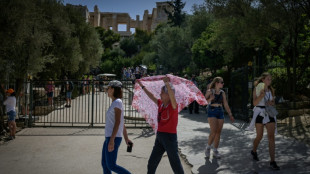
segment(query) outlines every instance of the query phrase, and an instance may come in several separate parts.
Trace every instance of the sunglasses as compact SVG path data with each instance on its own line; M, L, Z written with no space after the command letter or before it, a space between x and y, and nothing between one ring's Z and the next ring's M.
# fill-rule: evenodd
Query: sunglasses
M224 82L222 81L218 83L224 84Z

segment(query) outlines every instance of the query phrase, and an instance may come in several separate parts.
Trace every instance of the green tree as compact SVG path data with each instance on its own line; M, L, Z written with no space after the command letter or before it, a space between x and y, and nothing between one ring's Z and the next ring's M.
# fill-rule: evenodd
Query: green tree
M280 1L276 0L264 1L248 1L244 0L232 1L228 1L206 0L206 6L215 17L217 26L213 29L215 35L211 37L214 42L212 44L214 50L222 50L226 59L231 62L233 67L241 66L240 63L244 64L255 55L260 62L262 62L261 71L262 71L274 62L277 58L284 60L284 64L286 68L287 77L286 86L288 93L295 94L298 83L301 79L302 73L306 71L309 64L309 54L307 49L303 49L302 44L305 38L300 36L305 36L307 32L304 26L308 23L310 4L302 0L294 1ZM254 52L254 48L259 48L259 53Z
M188 65L191 60L191 52L192 40L190 37L189 31L183 29L178 27L171 27L167 26L167 27L161 29L152 41L152 45L158 57L158 65L162 65L164 68L164 73L172 72L177 73L181 73L184 68Z
M41 7L45 9L46 16L49 16L51 20L49 27L49 29L53 36L53 45L49 49L51 55L56 58L56 61L50 64L47 64L47 67L45 71L40 73L41 78L52 77L57 78L61 78L65 75L69 75L71 79L72 78L77 78L84 74L89 72L91 67L95 67L99 65L99 62L103 51L102 47L101 42L95 28L86 23L85 19L77 8L73 6L63 6L62 4L56 3L53 4L45 3L43 7Z
M114 44L120 41L120 36L119 34L114 32L111 30L105 30L104 28L100 27L96 27L96 31L98 32L100 39L102 43L102 45L104 48L104 50L108 49L112 49L113 44Z
M192 48L193 60L199 69L204 70L206 68L210 69L212 74L215 74L218 69L222 68L224 64L224 60L222 54L217 52L217 50L211 50L210 40L212 33L211 33L207 31L203 32L200 38L195 41Z
M180 27L183 22L184 22L185 18L185 13L182 11L186 3L183 3L182 0L175 0L171 1L167 1L168 4L172 7L172 11L170 11L167 9L165 9L166 14L167 12L169 22L172 26L176 26Z
M141 29L136 29L134 36L134 37L136 43L140 49L140 50L147 46L152 39L153 38L153 34L146 31L140 30Z
M148 71L152 71L152 72L156 71L156 67L160 66L158 64L158 57L156 53L157 52L140 52L140 54L143 54L142 64L147 66L148 67Z
M35 0L16 1L2 0L0 10L1 17L0 21L1 25L0 31L1 41L0 45L1 59L1 70L6 69L4 76L16 80L21 84L28 74L38 78L45 79L49 77L56 78L61 78L64 74L68 74L72 76L76 76L81 73L85 73L89 70L89 66L98 64L102 53L102 47L97 34L94 28L88 25L78 9L72 6L64 6L60 1L54 0L45 1Z
M210 26L214 21L214 18L212 14L208 11L206 7L202 5L194 5L193 8L193 15L188 15L186 19L187 19L188 27L190 28L192 37L195 39L197 39L200 37L201 33L205 31L209 25Z
M4 0L0 2L0 11L1 15L0 22L1 25L0 30L0 57L2 64L0 65L3 77L8 77L11 79L16 79L17 84L19 89L17 89L18 93L24 80L28 74L36 75L39 72L43 71L46 63L55 61L51 55L49 55L47 49L52 43L52 38L47 27L49 22L44 14L44 11L34 2L30 0L21 1L15 0Z
M136 43L138 47L138 52L144 51L149 52L153 51L152 50L150 42L153 38L154 36L154 32L150 33L149 32L138 29L136 29L136 31L134 35L134 38Z
M249 61L252 61L255 52L254 48L261 43L260 32L260 30L256 28L259 27L259 20L257 19L256 12L251 5L250 1L226 1L206 0L206 4L208 8L212 14L215 18L213 23L207 28L212 34L209 39L210 50L215 51L222 54L224 59L224 65L228 65L229 69L242 67L248 64Z
M136 43L134 38L132 37L128 38L124 38L120 43L120 48L126 53L126 57L131 57L138 52L138 47Z

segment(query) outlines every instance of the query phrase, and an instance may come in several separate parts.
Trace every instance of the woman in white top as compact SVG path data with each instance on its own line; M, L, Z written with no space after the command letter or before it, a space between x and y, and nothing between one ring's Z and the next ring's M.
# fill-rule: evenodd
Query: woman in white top
M254 125L255 123L256 131L256 137L253 143L253 148L251 152L252 155L254 160L259 161L259 159L257 153L257 149L260 142L263 136L264 129L264 125L266 127L268 136L269 146L270 163L270 167L275 170L279 170L280 169L277 165L275 161L275 141L276 121L276 117L273 117L269 116L265 109L265 105L270 105L274 106L275 105L274 94L274 90L271 86L272 78L271 74L264 72L254 84L255 87L253 91L253 105L255 106L253 110L253 118L250 125L249 130L254 129ZM263 83L264 88L260 91L259 95L257 97L256 90L257 86L259 83Z
M124 123L124 113L122 101L121 99L123 94L122 89L122 83L118 81L114 80L108 83L108 97L112 98L112 103L109 108L106 114L106 119L105 136L106 138L103 146L102 155L102 165L104 174L111 174L112 171L116 173L125 174L130 174L130 172L120 166L116 165L118 150L122 140L122 134L124 135L125 141L128 146L132 142L128 138L127 132Z
M8 123L10 131L10 135L9 139L11 140L15 138L16 128L16 121L15 123L16 115L15 107L16 105L16 99L14 90L10 88L6 92L7 98L4 102L4 105L6 105L6 110L8 117Z

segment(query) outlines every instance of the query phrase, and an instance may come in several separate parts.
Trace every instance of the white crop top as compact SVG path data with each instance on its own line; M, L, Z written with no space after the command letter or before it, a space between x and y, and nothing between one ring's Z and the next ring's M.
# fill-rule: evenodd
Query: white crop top
M271 91L267 91L269 92L266 92L264 98L262 99L261 100L258 104L257 106L265 106L265 104L267 101L271 101L273 98Z

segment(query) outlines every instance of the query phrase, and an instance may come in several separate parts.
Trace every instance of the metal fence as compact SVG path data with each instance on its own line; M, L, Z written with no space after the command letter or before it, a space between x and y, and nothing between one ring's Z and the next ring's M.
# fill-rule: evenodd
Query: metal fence
M64 89L67 81L32 81L24 84L25 89L22 97L17 97L19 98L18 102L19 108L18 116L19 120L24 120L28 126L64 126L85 127L83 126L92 127L105 127L105 115L112 101L111 100L104 91L104 87L108 84L109 81L85 80L71 80L73 84L71 107L66 106L66 93ZM130 81L122 81L124 87L123 90L123 102L125 123L127 127L149 127L144 118L131 106L133 95L134 84ZM49 85L53 87L53 96L49 96L48 91Z
M233 114L236 119L244 120L244 121L248 122L250 117L251 117L251 99L250 95L252 90L251 89L252 85L248 78L248 71L247 67L245 67L237 70L232 73L230 77L230 83L231 81L230 88L229 98L230 96L229 104L230 108L231 106L232 112Z

